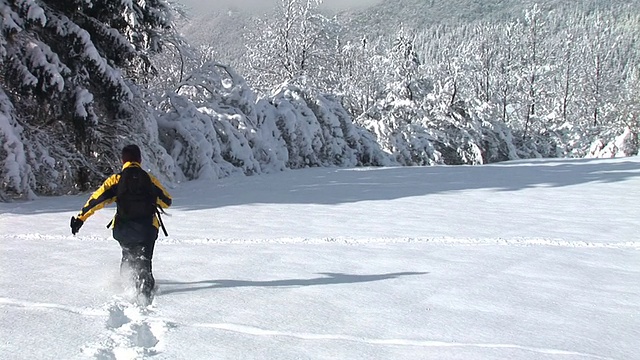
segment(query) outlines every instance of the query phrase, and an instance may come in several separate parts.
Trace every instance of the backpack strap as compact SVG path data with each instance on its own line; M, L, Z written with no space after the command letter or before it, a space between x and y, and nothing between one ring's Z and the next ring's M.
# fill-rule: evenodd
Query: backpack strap
M156 207L156 212L158 221L160 226L162 229L165 236L166 237L168 237L168 233L165 227L161 217L160 211Z

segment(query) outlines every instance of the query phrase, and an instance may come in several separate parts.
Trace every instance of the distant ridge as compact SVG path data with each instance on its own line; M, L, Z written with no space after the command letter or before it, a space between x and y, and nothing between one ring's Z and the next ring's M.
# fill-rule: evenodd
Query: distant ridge
M568 0L548 0L544 1L528 0L395 0L393 1L385 1L367 8L341 12L339 18L346 28L352 31L369 34L378 34L402 27L406 29L419 29L431 26L435 24L456 24L480 21L506 21L523 16L525 10L537 3L541 10L546 11L562 8L573 8L591 11L598 9L606 9L615 6L630 6L640 12L640 0L615 0L611 1L593 0L576 1Z
M376 35L390 34L401 28L408 30L419 30L438 24L455 25L479 21L506 22L523 16L525 10L537 3L542 12L563 9L577 9L588 12L598 9L604 10L613 7L623 8L628 6L630 11L640 11L640 0L586 0L580 1L566 0L393 0L385 0L370 6L360 6L353 9L339 12L337 16L347 36L359 37L363 34ZM192 13L191 21L181 28L181 32L193 45L210 47L216 50L218 59L223 62L232 64L245 53L245 32L255 26L252 18L258 16L263 17L268 10L252 11L232 7L226 8L218 6L212 8L210 12ZM321 7L322 12L328 11L326 7Z

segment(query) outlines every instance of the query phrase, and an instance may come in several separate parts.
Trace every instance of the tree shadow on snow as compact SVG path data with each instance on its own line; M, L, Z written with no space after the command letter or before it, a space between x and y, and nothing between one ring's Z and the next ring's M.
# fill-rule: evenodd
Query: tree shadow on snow
M439 166L371 168L314 168L253 176L236 176L215 181L199 180L184 183L177 189L168 189L173 196L173 208L182 211L219 208L236 205L259 204L339 204L365 201L388 200L458 191L473 190L515 191L538 187L556 188L589 183L614 183L640 177L640 160L629 158L624 160L616 159L545 159L523 160L477 166ZM84 204L89 194L62 197L42 197L35 201L17 202L0 205L0 213L29 214L78 211Z
M323 285L348 284L378 281L393 279L404 276L426 275L429 272L398 272L398 273L363 275L336 273L317 273L323 277L307 279L295 279L277 280L261 281L239 280L229 280L225 279L215 280L208 280L189 282L183 282L171 280L158 280L157 282L160 286L157 296L162 296L172 294L212 289L227 288L252 287L301 287Z
M216 182L193 182L187 185L189 190L178 194L174 199L175 207L185 211L251 204L339 204L363 201L388 200L410 197L469 190L517 191L535 187L556 188L591 183L614 183L640 177L640 161L611 161L599 159L566 160L541 159L517 161L478 166L446 166L367 168L317 168L301 170L289 170L285 173L223 179Z

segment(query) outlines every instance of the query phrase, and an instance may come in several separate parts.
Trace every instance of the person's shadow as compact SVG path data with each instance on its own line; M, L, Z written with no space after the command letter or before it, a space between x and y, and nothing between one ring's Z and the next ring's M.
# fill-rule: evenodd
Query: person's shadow
M162 285L158 292L157 296L211 289L223 288L246 287L296 287L326 285L368 282L394 279L402 276L423 275L428 274L428 272L399 272L397 273L364 275L337 273L317 273L324 276L308 279L292 279L261 281L239 280L230 280L226 279L185 282L170 280L158 280L157 284Z

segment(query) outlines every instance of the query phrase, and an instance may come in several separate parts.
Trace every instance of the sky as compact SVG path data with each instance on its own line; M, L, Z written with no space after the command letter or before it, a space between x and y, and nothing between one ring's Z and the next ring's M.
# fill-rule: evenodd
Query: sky
M188 182L169 187L175 202L164 220L170 236L160 236L154 258L154 273L160 288L153 304L145 309L132 304L118 276L120 249L105 227L115 210L110 206L91 217L76 236L70 235L69 218L80 210L89 194L41 198L27 202L0 203L0 359L440 359L563 359L640 359L640 237L638 229L640 186L640 157L593 160L525 160L491 165L388 168L318 168L286 171L268 175Z
M267 9L273 7L277 0L215 0L178 0L179 2L184 4L195 10L208 10L214 7L227 6L231 6L248 9L252 9L263 8ZM383 0L323 0L322 6L338 10L342 10L350 8L370 5L381 2Z

